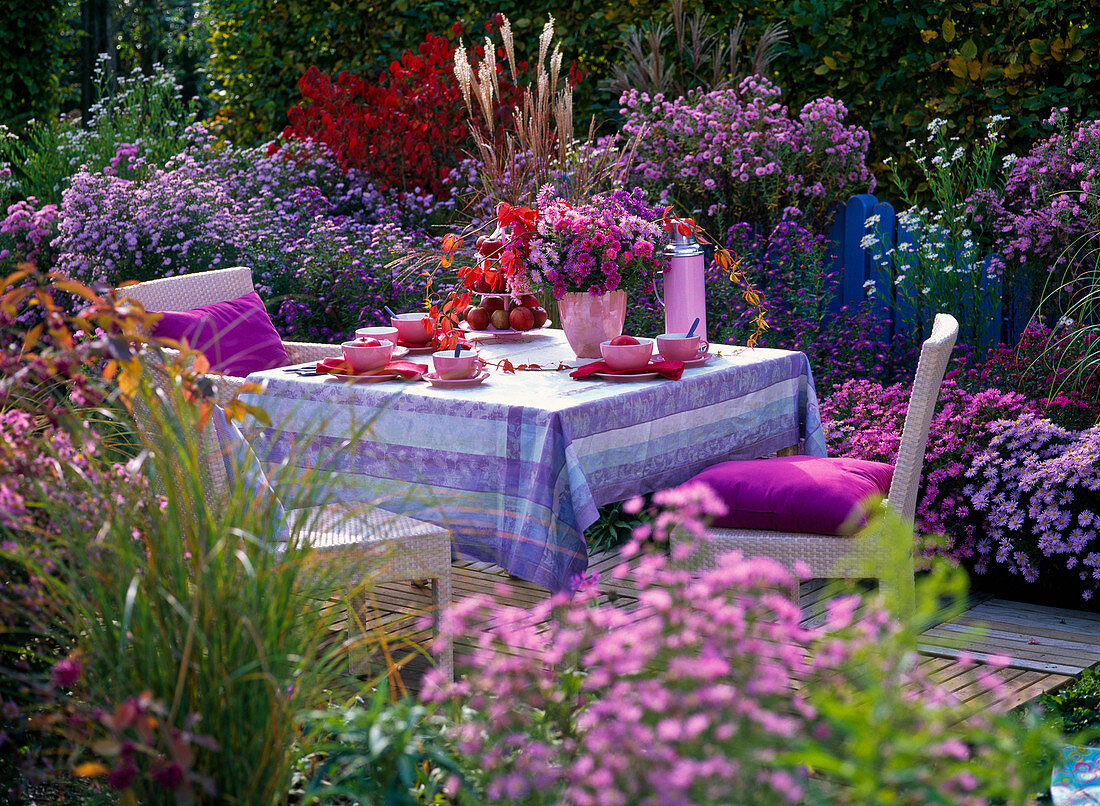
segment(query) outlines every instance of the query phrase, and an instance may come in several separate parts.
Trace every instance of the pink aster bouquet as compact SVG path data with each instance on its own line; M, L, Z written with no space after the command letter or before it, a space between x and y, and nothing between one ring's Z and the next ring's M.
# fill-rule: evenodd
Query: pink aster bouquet
M538 194L538 220L535 234L529 242L526 258L526 280L533 286L549 286L558 300L567 292L586 292L599 296L623 287L635 286L641 278L651 277L660 255L663 232L660 222L662 210L647 205L641 190L623 191L592 196L585 204L573 204L557 198L553 185L545 185Z

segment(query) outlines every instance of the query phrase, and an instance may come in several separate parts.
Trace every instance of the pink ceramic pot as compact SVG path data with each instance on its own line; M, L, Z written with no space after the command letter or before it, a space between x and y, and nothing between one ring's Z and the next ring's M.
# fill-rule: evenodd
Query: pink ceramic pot
M616 290L604 295L594 296L585 292L568 292L557 301L562 328L573 351L580 358L602 358L600 344L621 334L626 314L626 291Z

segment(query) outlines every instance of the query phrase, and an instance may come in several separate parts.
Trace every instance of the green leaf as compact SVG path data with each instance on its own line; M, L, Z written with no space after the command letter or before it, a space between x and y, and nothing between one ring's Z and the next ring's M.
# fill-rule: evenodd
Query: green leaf
M964 42L960 49L959 55L967 61L974 60L978 52L977 46L972 39Z

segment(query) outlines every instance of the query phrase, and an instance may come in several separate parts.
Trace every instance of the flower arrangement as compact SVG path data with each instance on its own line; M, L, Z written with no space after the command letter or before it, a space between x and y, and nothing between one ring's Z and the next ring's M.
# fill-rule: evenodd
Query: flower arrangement
M555 197L555 187L547 185L540 190L538 199L539 215L534 236L529 239L525 272L517 276L514 284L520 288L548 286L558 300L567 292L582 292L599 296L623 287L637 289L660 265L660 244L664 236L660 222L660 211L647 205L640 189L595 195L587 203L574 205Z

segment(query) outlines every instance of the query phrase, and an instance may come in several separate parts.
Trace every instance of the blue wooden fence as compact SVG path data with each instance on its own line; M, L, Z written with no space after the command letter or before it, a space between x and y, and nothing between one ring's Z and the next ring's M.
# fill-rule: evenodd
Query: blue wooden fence
M872 305L874 311L888 326L884 335L888 339L907 322L916 321L915 312L909 309L904 294L900 294L881 269L876 267L876 258L890 248L914 240L903 227L899 228L894 207L870 194L862 194L853 197L838 209L830 230L827 257L827 268L838 273L840 280L837 293L830 302L830 311L838 313L842 307L859 303L867 298L867 282L876 283ZM1010 295L1001 295L999 287L989 287L995 297L1012 296L1002 303L1001 311L987 327L986 343L1002 342L1014 345L1031 315L1030 300L1026 298L1026 289L1015 288ZM867 235L877 235L879 242L875 247L865 248L863 242ZM875 215L879 221L871 227L866 223Z

